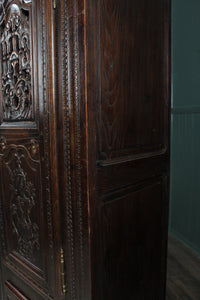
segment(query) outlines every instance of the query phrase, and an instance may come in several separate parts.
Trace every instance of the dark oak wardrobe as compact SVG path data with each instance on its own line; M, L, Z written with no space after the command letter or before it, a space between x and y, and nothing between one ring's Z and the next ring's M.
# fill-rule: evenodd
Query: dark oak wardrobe
M0 300L40 300L44 299L65 300L163 300L165 295L167 230L168 219L169 123L170 83L170 0L0 0L0 234Z

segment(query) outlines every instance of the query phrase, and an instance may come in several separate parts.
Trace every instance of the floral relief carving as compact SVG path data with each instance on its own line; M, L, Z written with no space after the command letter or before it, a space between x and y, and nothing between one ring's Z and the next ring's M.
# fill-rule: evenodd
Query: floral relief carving
M30 140L30 144L28 148L28 149L32 156L34 157L38 156L36 155L39 154L39 145L37 140L33 139Z
M7 143L6 138L4 136L0 136L0 155L2 151L2 153L5 151Z
M40 250L39 235L39 228L37 224L32 221L31 216L32 210L35 205L36 197L36 190L34 185L28 178L27 173L23 170L19 153L16 153L14 157L16 161L16 167L11 169L8 165L10 181L10 187L9 185L10 193L10 207L12 218L12 226L13 232L17 238L18 252L27 259L31 259L35 249Z
M16 4L11 4L5 14L4 21L1 26L1 40L0 38L2 63L1 70L1 77L2 101L3 121L29 121L33 119L33 108L31 88L31 70L30 47L29 18L29 11L22 9Z

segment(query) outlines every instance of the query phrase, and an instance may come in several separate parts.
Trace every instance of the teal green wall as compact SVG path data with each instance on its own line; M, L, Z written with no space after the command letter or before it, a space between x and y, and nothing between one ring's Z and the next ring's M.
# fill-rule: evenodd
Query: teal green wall
M171 182L170 217L170 231L177 237L200 254L200 0L172 0L172 107L171 148Z

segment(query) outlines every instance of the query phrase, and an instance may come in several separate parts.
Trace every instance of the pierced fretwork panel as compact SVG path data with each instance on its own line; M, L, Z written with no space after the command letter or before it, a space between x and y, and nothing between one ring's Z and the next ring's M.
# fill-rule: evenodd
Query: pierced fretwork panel
M31 42L30 21L31 17L29 7L30 9L30 4L23 7L17 2L12 4L7 8L1 27L0 51L1 53L1 72L2 108L2 119L7 122L20 121L32 121L34 117L33 97L32 92L32 86L31 82L32 78L31 69Z

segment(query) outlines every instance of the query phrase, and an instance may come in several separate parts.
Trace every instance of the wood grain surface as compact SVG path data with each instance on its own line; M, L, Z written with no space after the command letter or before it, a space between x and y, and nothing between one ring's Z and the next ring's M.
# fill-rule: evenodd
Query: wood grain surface
M167 277L167 285L166 300L200 300L200 257L194 253L188 248L178 241L173 238L174 237L169 236L168 249L168 254Z
M1 55L0 74L0 219L1 299L6 300L24 299L37 300L118 300L165 299L167 234L169 193L170 80L170 0L33 0L1 0L0 5L0 51Z

